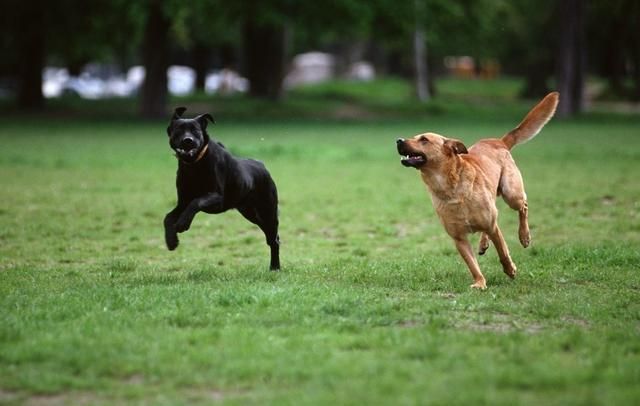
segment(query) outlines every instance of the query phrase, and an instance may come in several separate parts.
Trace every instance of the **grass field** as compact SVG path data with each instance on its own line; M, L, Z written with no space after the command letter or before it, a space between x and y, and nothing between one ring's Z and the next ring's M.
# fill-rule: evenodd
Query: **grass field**
M417 172L400 166L393 140L430 129L471 143L485 136L498 136L515 126L533 102L514 102L509 96L479 107L460 97L456 87L434 107L409 107L402 116L378 117L388 106L381 102L358 107L359 119L288 119L276 111L271 118L244 120L250 108L235 100L213 111L218 122L212 133L238 155L264 160L280 188L282 272L268 272L268 249L259 230L232 211L215 217L199 214L174 253L164 249L162 218L175 202L174 178L176 163L167 146L166 123L67 115L0 117L0 404L93 404L355 404L628 405L640 403L640 119L636 116L591 114L577 119L551 122L536 139L514 151L528 191L533 244L525 251L517 241L517 214L500 202L500 223L520 274L512 282L503 273L493 247L479 262L490 287L482 292L470 290L471 277L438 221ZM315 110L314 97L328 97L332 88L300 95ZM215 113L227 106L231 119ZM339 111L349 105L331 101ZM192 104L207 105L206 98Z

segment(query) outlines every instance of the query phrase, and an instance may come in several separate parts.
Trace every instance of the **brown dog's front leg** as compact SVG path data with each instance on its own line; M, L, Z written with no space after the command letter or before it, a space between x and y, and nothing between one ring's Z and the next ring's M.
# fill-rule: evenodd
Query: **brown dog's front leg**
M455 244L458 251L467 265L472 275L474 282L470 287L480 289L486 289L486 281L480 270L479 266L473 252L471 245L466 237L459 239L455 239Z

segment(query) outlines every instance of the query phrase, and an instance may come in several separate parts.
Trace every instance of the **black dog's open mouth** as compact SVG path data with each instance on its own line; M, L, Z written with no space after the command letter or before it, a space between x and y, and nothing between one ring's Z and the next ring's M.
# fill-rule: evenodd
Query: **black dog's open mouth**
M177 155L182 156L192 156L196 154L197 148L193 148L188 150L180 148L176 148L175 150Z
M174 148L176 157L185 161L190 161L195 159L197 155L198 151L197 147L189 149L178 148Z
M426 163L426 158L423 154L419 153L411 153L404 155L401 157L401 161L402 165L409 167L418 167Z

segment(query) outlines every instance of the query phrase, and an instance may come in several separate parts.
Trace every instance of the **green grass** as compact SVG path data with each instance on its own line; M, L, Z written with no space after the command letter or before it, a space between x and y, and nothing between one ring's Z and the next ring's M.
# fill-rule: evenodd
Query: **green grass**
M529 199L533 246L525 251L517 243L517 214L500 202L500 223L520 273L513 282L503 274L493 247L479 262L490 286L484 293L470 290L471 277L441 227L416 171L400 167L393 140L429 129L471 142L485 136L496 136L515 126L529 105L509 101L508 93L491 115L488 107L452 108L419 117L410 111L404 118L355 120L238 120L219 115L213 134L237 154L264 160L279 185L281 205L282 272L268 272L268 250L261 232L234 212L213 216L199 214L174 253L164 249L162 219L175 202L174 177L176 164L169 151L164 130L166 123L62 117L0 117L0 403L13 404L459 404L526 405L637 404L640 400L640 181L640 119L631 116L589 115L578 120L552 121L535 140L513 151L524 176ZM458 104L454 90L444 100Z

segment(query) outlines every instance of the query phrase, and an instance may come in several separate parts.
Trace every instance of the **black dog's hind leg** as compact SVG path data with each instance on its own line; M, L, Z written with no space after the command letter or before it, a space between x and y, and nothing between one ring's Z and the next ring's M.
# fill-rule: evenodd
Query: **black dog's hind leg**
M278 231L279 223L278 200L277 189L275 184L269 176L269 197L266 203L258 207L258 212L260 216L264 220L265 226L263 229L266 237L267 243L270 247L271 255L270 269L275 270L280 270L279 248L280 242Z
M238 208L239 212L249 221L259 226L265 235L267 244L269 245L271 251L270 268L272 270L280 270L279 249L278 223L277 206L272 208L264 207L246 207Z
M278 219L276 214L274 224L273 222L266 227L266 232L263 228L271 253L270 268L272 270L280 270L279 248L280 242L278 232Z

